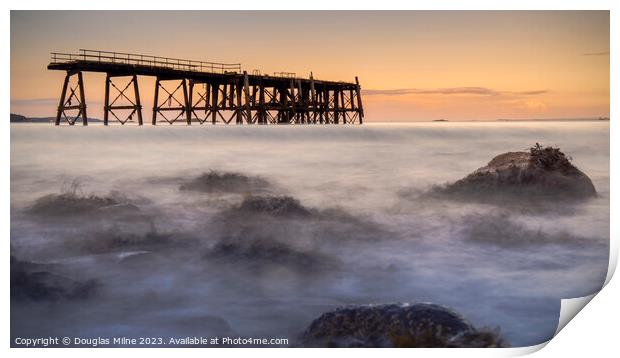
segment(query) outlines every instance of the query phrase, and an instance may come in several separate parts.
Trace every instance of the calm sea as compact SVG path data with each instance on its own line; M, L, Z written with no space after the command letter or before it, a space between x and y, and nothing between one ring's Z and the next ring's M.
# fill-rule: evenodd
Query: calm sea
M342 305L399 302L432 302L450 306L481 327L498 328L513 346L533 345L551 338L557 326L561 299L586 295L599 290L607 273L609 230L609 122L559 122L367 124L360 126L120 126L56 127L45 124L11 124L11 244L14 255L23 260L53 264L58 272L74 281L96 279L99 288L86 299L12 304L12 336L154 336L171 337L219 335L296 338L319 314ZM592 180L600 197L567 209L535 211L446 200L429 200L418 197L434 185L460 179L502 152L526 150L537 142L560 147ZM321 213L323 219L280 218L262 223L250 222L233 210L249 193L205 193L178 190L182 183L212 169L262 177L272 183L269 194L294 196L304 206ZM78 218L37 218L27 211L39 197L67 190L71 183L79 183L79 195L120 195L130 199L144 216L136 218L111 210ZM224 238L232 235L241 240L259 238L258 262L255 257L218 257L208 252ZM154 232L172 239L176 244L147 246L135 251L105 244L112 237L144 237Z

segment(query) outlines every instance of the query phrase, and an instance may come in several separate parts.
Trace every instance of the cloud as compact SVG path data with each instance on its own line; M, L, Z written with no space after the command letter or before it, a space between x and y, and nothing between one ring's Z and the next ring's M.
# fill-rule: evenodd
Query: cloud
M530 96L544 94L548 92L547 90L513 91L501 91L484 87L452 87L450 88L424 89L415 88L395 89L387 89L383 90L379 89L370 89L364 90L364 95L379 95L396 96L412 94L437 94L444 95L463 94L485 96L519 95Z
M610 55L610 51L604 51L602 52L585 53L582 55L587 56L606 56Z
M512 92L513 94L528 95L538 95L548 93L548 91L546 90L536 90L532 91L528 91L516 92Z
M529 99L520 103L517 107L528 111L540 112L544 112L548 110L548 105L544 102L534 99Z

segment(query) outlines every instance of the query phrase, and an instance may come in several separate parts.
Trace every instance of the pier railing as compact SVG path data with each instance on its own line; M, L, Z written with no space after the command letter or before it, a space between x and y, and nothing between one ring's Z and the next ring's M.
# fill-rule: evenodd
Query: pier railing
M275 77L288 78L293 78L293 79L297 78L296 73L290 72L274 72L273 76Z
M114 52L97 50L80 49L78 54L51 52L51 62L55 64L62 63L68 63L82 61L87 62L121 64L142 66L146 66L154 68L164 68L177 70L201 72L216 73L241 73L241 63L222 63L163 57L139 54Z

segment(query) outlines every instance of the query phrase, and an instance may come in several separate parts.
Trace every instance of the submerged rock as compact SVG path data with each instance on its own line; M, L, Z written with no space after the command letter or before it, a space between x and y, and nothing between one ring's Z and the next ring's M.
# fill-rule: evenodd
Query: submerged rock
M240 205L235 211L256 214L265 214L278 217L307 217L312 215L311 210L305 207L295 198L288 196L249 196L244 199Z
M271 184L262 177L254 176L249 176L235 172L222 172L213 170L207 173L204 173L190 181L181 185L179 190L185 190L198 191L210 193L217 192L239 193L254 192L261 191L270 188Z
M161 233L153 228L144 234L130 233L126 233L121 231L109 230L100 232L96 232L86 238L79 239L71 244L79 251L89 253L106 253L130 250L130 251L149 251L168 247L189 241L184 237L180 240L174 240L175 234L169 233Z
M208 258L222 259L264 265L279 265L294 268L298 268L310 271L321 269L335 265L335 260L328 256L319 252L311 250L303 250L286 243L278 241L274 239L258 237L238 237L236 238L226 238L218 242L214 246L208 253Z
M511 214L504 212L495 214L470 214L463 217L462 224L463 228L459 232L466 241L487 245L490 244L507 247L529 247L533 245L548 245L552 244L573 245L595 244L601 242L594 239L589 239L577 236L569 232L548 232L544 231L539 228L530 228L511 219Z
M373 241L383 238L393 237L392 233L388 231L367 217L356 216L341 208L325 208L307 207L291 196L247 196L242 202L219 213L213 221L214 228L218 226L221 238L232 237L238 238L245 237L269 237L281 242L303 241L298 239L303 238L318 243Z
M11 300L18 301L56 301L64 299L83 299L87 298L94 292L97 287L97 282L93 280L89 280L84 282L78 281L50 272L49 265L38 264L19 260L11 255L10 282Z
M302 336L301 342L303 346L318 347L499 347L506 345L496 332L479 330L457 313L446 307L437 304L419 303L410 305L406 304L367 305L342 308L324 314L312 322Z
M543 147L538 143L527 152L509 152L501 154L492 159L487 165L478 169L461 180L434 189L436 194L445 194L456 197L486 201L507 198L526 200L532 199L553 200L573 200L590 198L596 196L596 189L588 176L572 165L569 158L557 148Z

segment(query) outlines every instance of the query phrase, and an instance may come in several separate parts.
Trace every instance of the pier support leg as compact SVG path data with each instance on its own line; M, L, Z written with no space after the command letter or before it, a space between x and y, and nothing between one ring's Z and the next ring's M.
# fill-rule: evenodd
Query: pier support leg
M62 90L56 117L55 121L55 125L59 125L63 116L69 125L74 125L77 120L81 117L82 119L82 124L86 126L88 124L87 117L85 94L82 72L78 71L78 72L67 71ZM72 75L77 75L77 83L74 87L69 85ZM78 114L73 118L69 117L66 112L70 110L78 110ZM77 101L78 105L73 105L73 101ZM70 90L69 96L67 98L67 91Z
M155 83L154 102L152 117L152 125L156 125L157 120L158 106L158 97L160 84L160 80L161 79L157 78Z
M209 108L210 85L205 82L197 80L189 80L188 83L188 102L191 120L195 119L198 123L202 125L207 121L209 114ZM200 90L199 86L195 85L203 85L203 91Z
M263 125L267 124L266 122L266 118L265 97L265 90L262 81L262 76L261 79L259 86L259 107L260 107L259 111L258 122Z
M228 105L231 110L232 110L234 106L235 92L235 88L237 84L238 86L238 81L234 81L236 82L230 84L229 88L228 101Z
M296 85L297 84L297 102L301 110L301 112L297 114L296 124L297 123L303 123L305 122L304 118L306 110L306 105L305 98L304 98L302 90L301 82L298 78Z
M71 74L68 72L65 77L65 78L60 98L59 106L58 106L56 119L55 121L55 125L60 125L61 116L63 115L67 89Z
M361 95L361 89L359 83L358 77L357 76L355 77L356 87L357 108L357 111L359 120L359 124L363 124L364 111L363 111Z
M335 124L339 124L339 117L340 119L339 112L339 93L337 89L334 89L334 95L333 99L334 105L333 109L334 113L334 122Z
M121 89L115 85L113 79L120 77L128 77L125 75L118 75L107 73L106 75L104 105L104 124L106 127L109 123L109 115L111 114L119 123L124 124L133 119L133 115L137 113L138 119L138 124L143 125L142 111L137 80L137 75L132 75L128 83ZM116 110L132 110L127 116L121 118L114 112ZM110 102L110 91L111 87L116 90L117 94L115 98ZM133 87L134 99L132 100L126 93L132 85ZM125 104L116 104L119 102L130 102Z
M246 118L246 122L247 124L251 124L252 122L251 107L249 91L249 79L246 71L243 72L244 76L244 88L245 104Z
M212 87L212 99L211 108L212 124L215 125L217 120L217 114L219 107L219 84L213 84Z
M289 114L289 118L288 116L287 120L290 124L291 122L296 120L296 105L297 103L295 93L295 88L293 79L291 77L289 89L290 93L290 107L288 112Z
M239 82L240 81L236 81L235 88L236 86L236 124L240 125L243 124L243 117L242 96L242 87Z
M344 92L345 91L341 89L340 91L339 89L340 97L340 110L342 113L342 120L343 124L347 124L346 107Z
M317 123L317 101L315 88L314 81L312 73L311 72L310 79L310 105L312 112L312 123L315 124Z
M323 113L324 119L323 123L326 124L330 124L331 121L330 116L330 95L329 91L326 87L323 93Z
M106 75L105 85L104 106L104 116L103 120L104 122L104 126L108 126L109 116L109 101L110 85L110 81L111 81L109 73L107 74Z
M193 110L194 110L193 99L194 85L195 85L193 80L189 80L188 83L189 90L187 103L189 104L187 107L188 113L187 115L189 119L189 123L191 123L191 118Z
M137 77L134 73L132 80L134 85L134 92L136 103L136 107L138 118L138 123L140 126L143 125L142 108L139 92L138 81L137 82Z
M171 91L167 90L162 84L163 79L157 77L155 85L155 90L152 125L155 125L157 121L157 116L159 115L167 122L171 125L185 115L188 126L191 122L191 108L189 101L187 90L187 83L186 79L173 79L165 78L166 81L179 81L177 87ZM161 88L167 95L163 103L159 104L159 91ZM172 112L178 114L173 118L168 118L163 112L169 113ZM178 99L175 95L181 88L182 94L182 99Z
M205 100L205 107L204 109L205 121L207 120L210 109L211 103L211 86L208 82L206 85L205 83L205 92L204 96Z
M188 125L191 125L191 108L189 103L187 87L187 83L186 79L182 79L182 87L185 111L186 115L186 120Z
M279 124L287 122L287 117L288 117L286 113L287 109L287 90L284 88L278 88L279 96L280 107L278 111L277 118L277 123Z
M86 104L84 86L84 85L82 73L81 71L77 73L78 77L78 81L80 97L80 108L82 116L82 122L85 127L88 123L87 119Z

